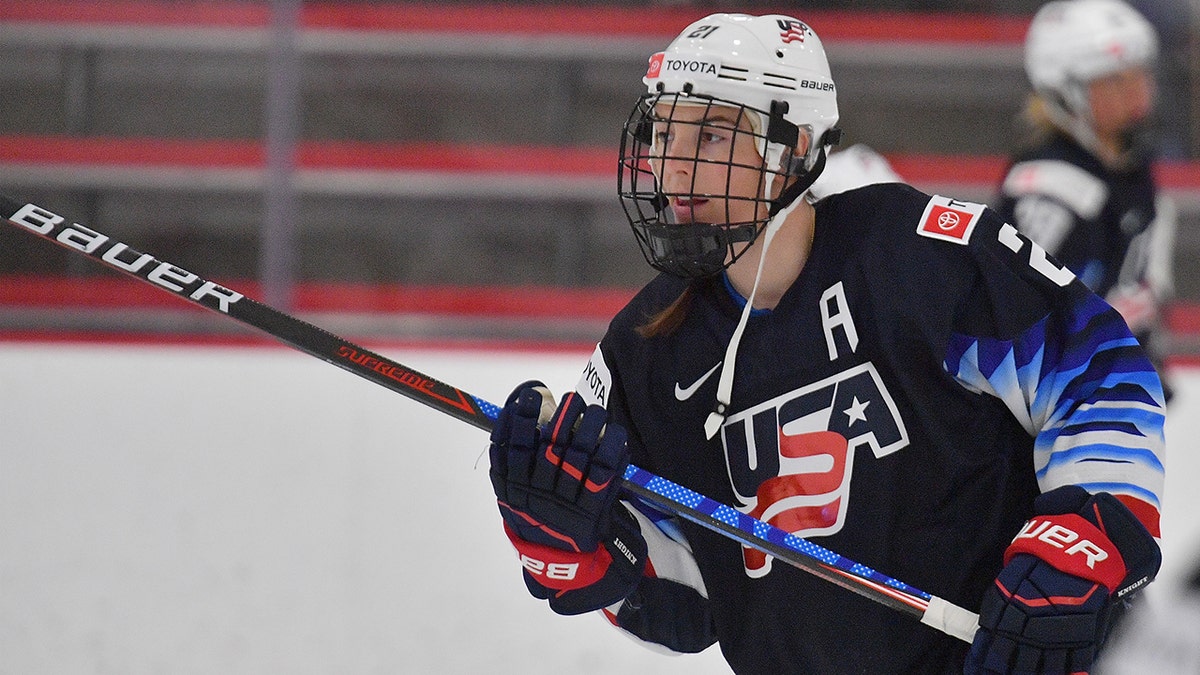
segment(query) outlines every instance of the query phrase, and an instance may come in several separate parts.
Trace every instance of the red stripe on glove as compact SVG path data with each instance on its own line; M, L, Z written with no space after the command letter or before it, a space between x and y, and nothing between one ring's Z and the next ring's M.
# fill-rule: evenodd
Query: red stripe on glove
M576 551L579 551L579 546L573 538L559 532L536 520L526 513L516 509L504 502L498 500L499 507L507 510L523 520L530 525L536 527L548 536L558 540L569 546ZM507 523L504 527L508 528Z
M1025 605L1031 607L1060 606L1076 606L1085 604L1100 586L1098 583L1092 586L1090 590L1082 596L1056 596L1032 598L1027 598L1007 589L1000 581L996 580L994 584L1003 596L1007 598L1016 598Z
M567 430L564 427L564 423L567 419L566 413L570 408L570 403L579 395L575 392L569 392L564 398L559 410L559 416L555 419L550 438L550 444L546 447L545 458L552 464L558 466L564 472L583 484L585 488L594 493L599 492L604 489L611 483L611 479L601 483L597 483L589 478L585 479L583 470L567 462L564 457L555 453L553 449L561 444L560 439ZM573 424L577 418L571 420Z

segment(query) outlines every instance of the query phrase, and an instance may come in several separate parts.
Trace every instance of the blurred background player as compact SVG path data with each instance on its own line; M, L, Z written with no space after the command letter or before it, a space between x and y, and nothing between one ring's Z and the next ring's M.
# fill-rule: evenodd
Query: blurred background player
M519 553L527 589L561 615L601 610L615 625L643 641L690 653L716 644L737 673L963 673L1087 671L1124 603L1157 574L1164 404L1159 377L1118 313L990 209L889 182L811 193L839 136L836 89L820 39L808 25L792 17L715 14L693 23L649 62L643 94L624 127L618 192L647 261L660 272L612 321L576 387L558 403L537 381L516 387L498 417L489 451L492 481L506 532ZM969 645L700 527L620 497L620 477L629 461L981 614L981 629Z
M1172 256L1177 215L1171 200L1157 194L1152 167L1155 151L1150 132L1156 97L1155 66L1159 44L1154 28L1141 14L1120 0L1057 0L1042 6L1031 22L1025 41L1025 68L1033 90L1025 112L1031 135L1012 161L1003 181L998 209L1007 220L1077 274L1084 283L1118 309L1164 376L1160 311L1173 294Z

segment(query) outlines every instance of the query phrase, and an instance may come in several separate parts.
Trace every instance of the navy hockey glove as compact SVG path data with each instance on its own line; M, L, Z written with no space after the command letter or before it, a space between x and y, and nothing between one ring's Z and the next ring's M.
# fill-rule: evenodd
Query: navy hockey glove
M1038 515L1027 521L1005 553L1005 564L994 583L984 594L980 615L980 625L966 662L966 674L1019 673L1045 675L1089 672L1113 622L1124 612L1124 602L1156 576L1161 560L1160 550L1150 533L1121 502L1107 492L1092 495L1076 485L1061 487L1039 496L1034 505Z
M554 411L552 394L539 382L528 382L518 387L508 398L492 432L490 450L491 478L506 532L520 554L526 586L535 597L548 600L552 609L561 614L577 614L606 607L626 597L635 588L645 564L646 545L635 520L626 509L616 503L621 482L629 457L624 427L607 423L607 410L598 406L586 406L576 392L567 393Z

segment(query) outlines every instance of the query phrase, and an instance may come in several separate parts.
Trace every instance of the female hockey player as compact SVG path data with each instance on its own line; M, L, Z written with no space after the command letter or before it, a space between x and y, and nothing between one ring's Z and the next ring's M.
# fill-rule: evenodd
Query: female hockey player
M1168 199L1157 195L1151 164L1154 154L1148 136L1154 107L1156 83L1154 68L1159 46L1153 26L1134 9L1120 0L1057 0L1042 6L1030 24L1025 43L1025 68L1033 90L1024 113L1032 133L1005 173L997 209L1003 217L1074 272L1086 285L1118 309L1152 356L1161 352L1160 309L1173 295L1172 252L1176 212Z
M601 610L624 632L680 652L699 652L715 642L738 673L861 673L1086 672L1123 602L1157 574L1159 499L1163 482L1163 397L1157 375L1118 314L1039 248L982 205L923 194L901 183L874 184L814 199L807 194L838 134L835 88L820 40L808 25L791 17L715 14L689 26L648 64L646 90L624 128L619 189L632 229L649 263L661 272L614 318L577 387L557 405L537 381L519 386L508 399L491 437L491 476L506 531L519 553L528 590L563 615ZM982 615L971 646L689 522L674 520L619 492L620 476L629 461Z

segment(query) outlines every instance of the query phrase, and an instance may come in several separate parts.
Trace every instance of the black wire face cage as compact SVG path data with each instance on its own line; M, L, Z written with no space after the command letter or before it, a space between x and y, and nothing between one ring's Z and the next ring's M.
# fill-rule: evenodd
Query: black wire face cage
M759 111L734 102L692 94L653 94L644 95L633 109L623 129L618 180L618 191L628 220L647 262L658 270L684 278L700 278L718 274L746 252L765 227L771 216L782 207L767 196L777 177L787 173L770 170L761 150L755 153L753 165L735 160L735 150L748 143L757 149L765 147L768 139L796 147L798 128L782 119L783 110ZM730 136L733 142L717 156L702 150L700 140L711 130ZM683 163L691 182L664 191L663 176L667 166ZM698 199L723 206L723 218L714 215L711 207L703 223L692 210ZM752 191L746 189L744 175L735 195L734 173L757 172L757 184ZM703 112L688 115L688 121L677 120L676 109L686 105ZM779 125L766 123L768 119L790 127L791 133L776 139ZM698 187L698 176L704 174L703 188ZM714 172L724 174L724 182L714 177ZM698 139L677 143L673 139Z

